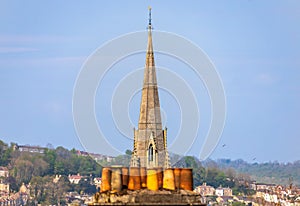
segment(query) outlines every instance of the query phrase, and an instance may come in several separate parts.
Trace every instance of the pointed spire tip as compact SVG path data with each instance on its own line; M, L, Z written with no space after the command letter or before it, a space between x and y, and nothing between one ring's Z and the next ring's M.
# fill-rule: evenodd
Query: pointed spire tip
M151 10L152 10L151 6L148 7L149 13L149 26L151 26Z

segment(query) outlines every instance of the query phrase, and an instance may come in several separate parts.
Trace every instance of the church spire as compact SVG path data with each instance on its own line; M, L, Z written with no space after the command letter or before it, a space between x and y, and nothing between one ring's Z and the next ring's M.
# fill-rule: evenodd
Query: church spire
M138 129L135 131L134 140L135 143L134 148L134 152L132 156L131 162L131 166L152 167L163 167L168 164L168 157L166 154L166 147L164 138L167 138L163 134L158 90L156 75L156 71L154 59L154 53L153 49L152 36L151 7L149 7L148 37L145 66L144 71L144 76L141 100L140 109L140 113L138 125ZM167 157L167 161L164 159Z
M152 36L151 13L151 7L149 7L149 16L148 35L148 39L146 55L146 59L144 73L144 79L143 86L141 104L140 110L139 129L152 128L162 129L161 119L160 106L158 93L158 89L156 75L156 70L155 66L152 40Z

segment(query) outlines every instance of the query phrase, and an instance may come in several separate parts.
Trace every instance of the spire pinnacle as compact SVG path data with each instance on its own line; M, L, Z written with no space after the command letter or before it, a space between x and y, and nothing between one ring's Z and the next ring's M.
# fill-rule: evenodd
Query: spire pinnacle
M148 24L150 28L151 26L151 10L152 10L151 6L148 7L149 13L149 24Z

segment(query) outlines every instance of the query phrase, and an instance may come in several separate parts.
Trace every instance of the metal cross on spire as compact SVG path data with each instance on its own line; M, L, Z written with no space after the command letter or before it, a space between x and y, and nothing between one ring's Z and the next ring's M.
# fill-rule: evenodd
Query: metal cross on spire
M149 26L151 26L151 8L152 10L151 6L148 7L149 13Z

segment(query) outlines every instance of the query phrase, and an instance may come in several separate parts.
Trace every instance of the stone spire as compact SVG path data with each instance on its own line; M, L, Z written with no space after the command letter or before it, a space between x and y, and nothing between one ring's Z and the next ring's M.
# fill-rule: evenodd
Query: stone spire
M164 132L162 128L161 116L156 73L152 40L151 8L149 8L148 38L145 67L144 72L144 79L143 84L141 101L140 108L140 113L138 126L138 130L134 130L134 148L131 162L131 166L152 167L164 167L166 164L167 151L165 143L166 142Z
M156 72L154 58L152 39L152 35L151 14L151 7L149 10L149 14L148 37L148 41L146 55L146 60L144 74L144 79L143 86L141 103L140 108L139 129L152 128L161 129L162 127L161 120L160 105L159 101L157 81L156 76Z

